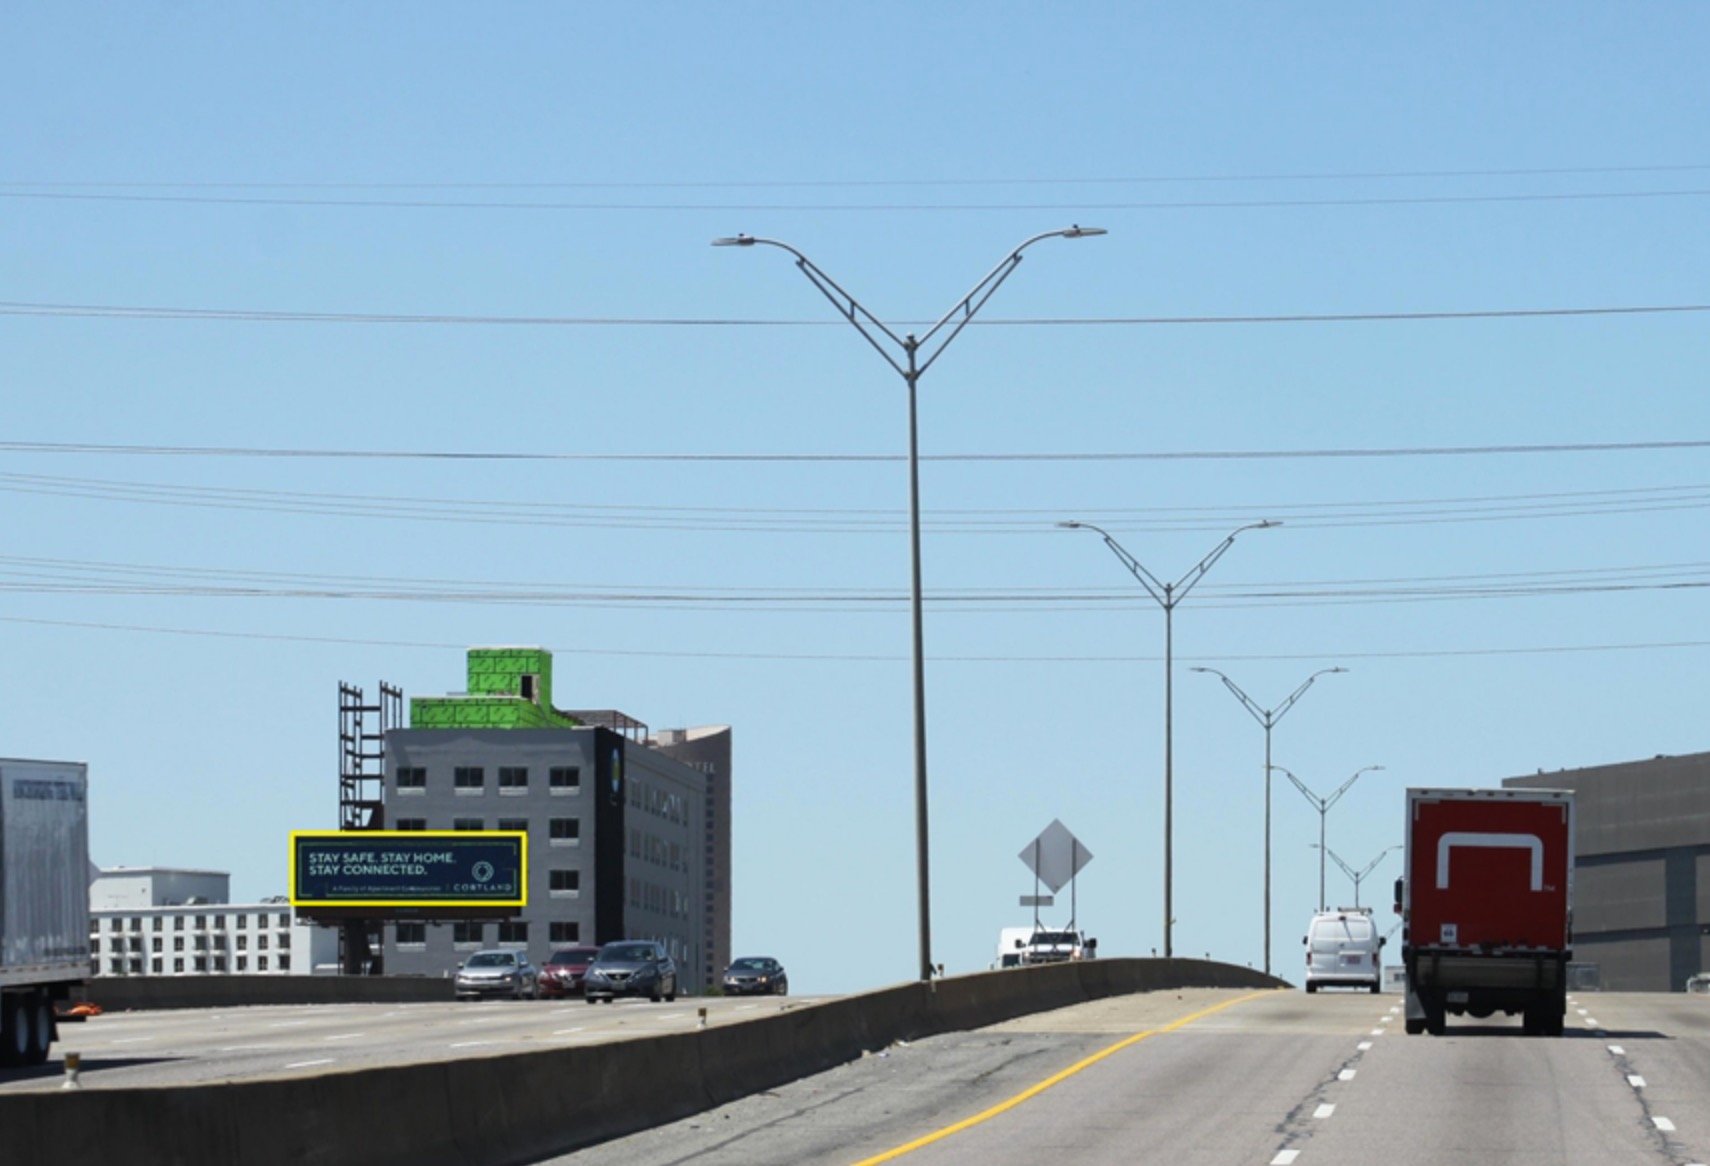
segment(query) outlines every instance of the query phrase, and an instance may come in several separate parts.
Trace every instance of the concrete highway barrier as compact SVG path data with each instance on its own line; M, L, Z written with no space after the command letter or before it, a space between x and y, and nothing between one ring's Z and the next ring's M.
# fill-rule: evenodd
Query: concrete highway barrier
M499 1166L536 1160L663 1123L830 1068L901 1041L974 1028L1105 996L1186 987L1283 987L1285 982L1248 969L1208 961L1107 959L991 972L902 985L691 1032L542 1051L204 1086L75 1090L0 1094L0 1162L111 1161L118 1155L134 1166L346 1166Z

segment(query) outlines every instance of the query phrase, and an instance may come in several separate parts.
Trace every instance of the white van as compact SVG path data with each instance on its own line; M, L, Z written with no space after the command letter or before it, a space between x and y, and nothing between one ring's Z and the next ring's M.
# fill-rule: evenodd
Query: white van
M1314 914L1303 942L1306 948L1305 991L1313 994L1322 986L1364 988L1375 994L1381 991L1381 951L1384 941L1378 934L1369 908L1341 908Z

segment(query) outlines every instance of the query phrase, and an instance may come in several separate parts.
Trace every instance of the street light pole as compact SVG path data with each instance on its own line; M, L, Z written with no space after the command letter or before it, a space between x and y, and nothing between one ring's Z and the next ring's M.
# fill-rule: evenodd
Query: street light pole
M1072 520L1056 523L1059 528L1090 530L1100 535L1105 543L1163 609L1165 616L1164 836L1164 958L1172 957L1173 895L1173 611L1243 531L1281 526L1279 521L1267 520L1238 527L1179 579L1172 583L1158 579L1104 529L1091 523Z
M1264 805L1263 966L1267 976L1271 970L1272 844L1272 801L1271 790L1272 728L1301 697L1319 676L1335 673L1345 673L1348 669L1339 666L1320 670L1307 678L1280 704L1269 710L1263 709L1227 675L1214 668L1195 666L1192 671L1216 675L1263 728L1265 736Z
M793 255L797 267L903 379L907 388L910 527L913 714L920 979L930 980L934 971L931 957L927 781L917 397L918 381L1020 263L1024 249L1046 238L1081 238L1106 234L1105 229L1075 227L1041 233L1023 241L922 335L898 335L793 246L777 240L740 234L713 240L713 246L771 246ZM948 327L935 344L932 339Z
M1364 773L1385 769L1380 764L1360 768L1328 797L1321 797L1313 792L1285 766L1275 766L1271 767L1282 772L1320 814L1320 876L1319 911L1326 910L1325 866L1324 855L1327 851L1326 840L1326 821L1328 812Z
M1353 882L1355 894L1354 905L1356 909L1360 907L1360 884L1381 862L1391 852L1403 848L1399 845L1393 845L1384 849L1363 868L1357 872L1346 862L1332 850L1326 847L1322 848L1329 856Z

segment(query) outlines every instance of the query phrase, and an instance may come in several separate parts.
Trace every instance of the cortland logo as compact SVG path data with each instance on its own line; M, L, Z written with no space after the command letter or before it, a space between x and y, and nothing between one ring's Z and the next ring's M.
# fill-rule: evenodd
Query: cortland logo
M623 794L623 756L620 746L613 745L609 757L609 797L612 805L621 805Z
M495 870L492 864L486 861L479 861L472 868L472 876L477 882L486 883L493 878Z
M1544 842L1537 835L1457 832L1448 832L1439 837L1437 849L1436 889L1447 889L1449 885L1451 852L1455 848L1496 849L1524 849L1530 853L1530 890L1535 892L1555 890L1543 885Z

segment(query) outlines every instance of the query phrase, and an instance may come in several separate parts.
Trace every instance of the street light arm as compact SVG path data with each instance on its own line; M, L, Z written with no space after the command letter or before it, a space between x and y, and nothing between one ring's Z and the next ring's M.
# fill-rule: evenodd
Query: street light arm
M1082 228L1077 225L1071 228L1045 232L1032 236L1017 246L934 324L917 338L917 346L923 346L942 329L955 322L950 331L920 363L918 371L923 372L930 367L1021 262L1022 252L1034 244L1048 238L1075 238L1106 234L1101 228Z
M1330 848L1324 847L1325 852L1351 880L1357 883L1363 878L1363 874L1356 874L1350 865L1346 862ZM1313 848L1318 848L1317 844L1311 844Z
M1349 778L1332 794L1326 800L1326 809L1335 804L1354 784L1364 773L1384 769L1382 765L1374 765L1365 767L1357 771Z
M1244 525L1231 532L1227 537L1185 574L1172 586L1166 589L1176 592L1176 600L1185 598L1187 594L1205 575L1230 547L1239 535L1247 530L1268 528L1281 525L1280 521L1266 520L1260 522Z
M804 254L790 244L774 239L740 235L713 240L713 246L749 246L762 245L778 248L793 256L799 270L900 375L907 377L910 371L874 336L874 329L907 353L910 343L894 332Z
M1326 813L1329 807L1327 802L1316 795L1288 769L1279 765L1271 765L1272 769L1282 772L1310 803L1322 813Z
M1310 676L1288 697L1279 705L1274 714L1276 719L1280 719L1311 686L1318 677L1326 674L1347 672L1346 668L1338 666L1318 671Z
M1281 714L1261 709L1232 679L1217 669L1201 666L1193 666L1190 671L1213 674L1217 676L1261 726L1268 729L1274 724L1276 716ZM1286 702L1283 709L1287 707Z
M1171 606L1168 586L1155 576L1106 531L1097 525L1076 520L1058 522L1059 527L1066 529L1086 529L1097 533L1114 554L1130 571L1154 599L1167 609Z
M1398 845L1393 845L1386 848L1367 864L1358 876L1350 876L1360 880L1370 874L1383 860L1389 853L1403 848Z

